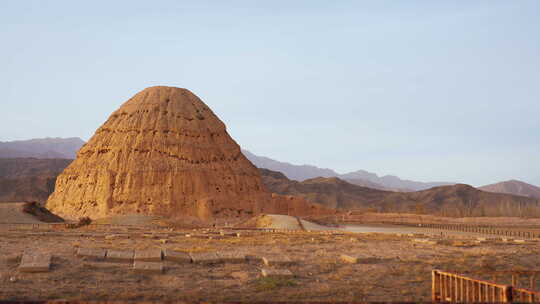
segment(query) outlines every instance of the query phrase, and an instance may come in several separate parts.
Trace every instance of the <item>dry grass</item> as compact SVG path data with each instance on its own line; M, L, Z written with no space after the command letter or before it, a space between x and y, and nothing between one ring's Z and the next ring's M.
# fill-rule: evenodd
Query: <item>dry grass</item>
M253 283L255 286L255 290L259 292L271 291L275 291L277 289L284 287L294 287L298 285L294 280L286 278L263 277L256 279Z
M321 233L286 234L282 233L255 233L245 236L210 240L171 235L165 245L159 242L164 232L151 232L141 227L139 231L126 232L130 238L125 237L107 240L102 236L117 233L123 230L100 231L93 237L77 237L71 232L70 237L62 236L62 232L56 232L55 236L26 236L26 231L11 232L7 234L0 233L0 256L14 255L37 244L43 248L53 251L61 259L55 259L55 267L50 273L34 275L24 273L16 283L0 284L0 295L16 299L36 299L37 294L40 299L133 300L178 301L279 301L285 298L292 301L429 301L431 270L435 268L467 274L480 278L489 279L475 273L492 269L522 268L529 269L540 263L539 251L540 245L535 243L519 245L496 242L475 245L469 240L452 241L442 245L418 245L411 242L411 237L380 234L360 234L328 235ZM287 255L298 263L286 267L294 273L295 279L285 281L259 278L262 264L253 260L239 264L199 265L195 264L169 265L164 275L142 275L133 273L129 269L85 268L82 261L73 255L75 247L114 249L145 249L154 248L171 249L182 252L208 252L238 250L259 257L267 253ZM363 258L364 264L346 264L339 260L340 254L356 254ZM16 274L17 259L4 268L0 267L0 277L9 277ZM247 279L240 280L230 276L233 271L247 274ZM85 233L93 232L87 228L82 228Z
M186 247L188 248L181 247L177 247L173 248L173 250L181 252L191 253L200 252L211 252L216 251L216 247L210 246L198 246L194 247Z

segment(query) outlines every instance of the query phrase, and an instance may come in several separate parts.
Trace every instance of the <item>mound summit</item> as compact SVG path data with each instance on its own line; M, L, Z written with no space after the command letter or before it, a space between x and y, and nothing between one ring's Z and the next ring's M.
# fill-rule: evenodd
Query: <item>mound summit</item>
M79 151L76 158L57 179L55 191L47 201L47 208L55 213L68 218L87 216L97 218L120 214L132 214L161 215L170 217L193 216L204 219L216 217L247 216L260 213L278 213L292 209L310 212L323 208L300 199L280 197L267 192L263 186L259 172L242 154L239 146L227 133L225 124L198 97L188 90L174 87L157 86L148 88L136 94L111 115L88 142Z

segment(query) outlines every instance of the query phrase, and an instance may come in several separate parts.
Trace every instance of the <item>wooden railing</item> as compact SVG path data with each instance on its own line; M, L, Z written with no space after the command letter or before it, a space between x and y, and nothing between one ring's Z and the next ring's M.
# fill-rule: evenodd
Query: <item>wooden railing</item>
M506 277L511 276L511 285L515 288L519 288L518 284L522 279L524 277L528 278L529 284L529 290L536 290L536 280L540 274L540 270L530 270L514 269L512 270L500 270L486 271L482 273L486 274L491 275L493 281L497 281L501 276Z
M522 238L540 238L540 228L516 227L510 227L492 226L468 224L457 224L435 223L425 223L417 222L419 223L392 221L381 221L380 223L384 224L395 225L435 230L434 232L440 230L444 230L462 232L491 235L495 235L503 237ZM350 217L343 217L342 222L349 223L363 223L361 219L357 219Z
M480 302L489 302L494 303L499 302L508 303L512 302L527 303L539 302L540 298L540 292L509 285L504 285L482 280L475 279L452 273L445 272L437 270L432 270L432 302L459 302L463 303ZM513 284L517 283L513 277Z
M434 270L432 272L432 301L437 302L511 302L512 298L512 290L511 286L497 284L486 281L474 279L455 274Z
M457 231L482 234L497 235L507 237L536 238L540 237L540 233L536 230L519 230L515 228L510 229L503 227L497 227L481 226L461 224L436 224L427 223L414 225L416 227L432 229Z
M512 298L514 302L525 303L535 303L539 301L540 301L540 292L535 291L527 289L519 288L513 288L512 291Z

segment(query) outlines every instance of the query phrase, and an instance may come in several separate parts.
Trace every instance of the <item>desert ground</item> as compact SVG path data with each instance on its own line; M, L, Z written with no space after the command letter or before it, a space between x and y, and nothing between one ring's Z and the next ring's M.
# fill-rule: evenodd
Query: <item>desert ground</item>
M539 251L540 243L530 239L522 243L499 239L477 239L478 235L458 233L442 233L414 228L404 228L402 233L396 233L400 229L392 226L388 233L357 233L334 231L268 231L253 229L233 230L229 228L217 229L192 229L150 226L91 225L72 229L63 227L1 224L0 232L0 300L58 300L199 301L430 301L431 283L431 270L437 269L459 273L482 279L493 279L494 271L533 269L540 263ZM209 264L163 262L164 272L152 274L135 272L130 264L87 260L76 255L78 248L93 248L129 250L142 250L156 248L192 253L206 252L211 253L235 252L245 254L246 260L236 263L220 262ZM23 273L18 270L22 252L49 252L53 257L50 271L42 273ZM262 277L261 268L288 269L294 276L285 278ZM261 259L268 256L289 257L289 265L265 266ZM358 257L358 263L348 263L340 258L343 254ZM507 274L495 277L496 282L508 284L511 277ZM522 276L520 284L525 287L530 286L528 278Z

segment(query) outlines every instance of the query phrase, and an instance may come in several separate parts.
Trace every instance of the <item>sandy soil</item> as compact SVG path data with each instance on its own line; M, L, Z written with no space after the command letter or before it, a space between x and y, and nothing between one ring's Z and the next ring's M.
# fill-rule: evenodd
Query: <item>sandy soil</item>
M91 228L44 230L27 230L22 227L0 225L0 300L131 300L242 301L430 301L431 269L451 271L490 280L492 270L535 269L540 262L539 243L516 244L499 241L477 243L475 239L443 239L441 244L432 245L413 242L414 237L375 233L357 234L329 234L324 232L270 233L245 231L241 237L228 237L220 239L203 239L185 236L186 233L202 234L205 230L154 230L142 227ZM202 265L165 263L166 269L164 274L151 275L135 273L126 264L117 264L107 268L103 262L87 262L74 255L77 247L87 247L113 249L141 249L158 247L191 252L240 251L253 256L272 254L288 255L296 263L286 267L294 273L294 278L283 280L260 278L261 261L253 260L239 264ZM53 253L53 266L51 272L31 274L18 272L18 256L26 249ZM368 259L358 264L346 264L339 259L340 254L354 254ZM497 282L509 283L510 277L498 277ZM523 286L529 281L523 278Z
M302 219L298 217L286 215L272 214L263 214L254 217L244 222L239 223L235 226L240 227L263 228L294 230L321 231L337 230L335 227L330 227L321 225L308 221Z
M33 216L22 211L23 208L26 203L23 202L19 203L0 203L0 224L9 223L41 223L38 219Z

